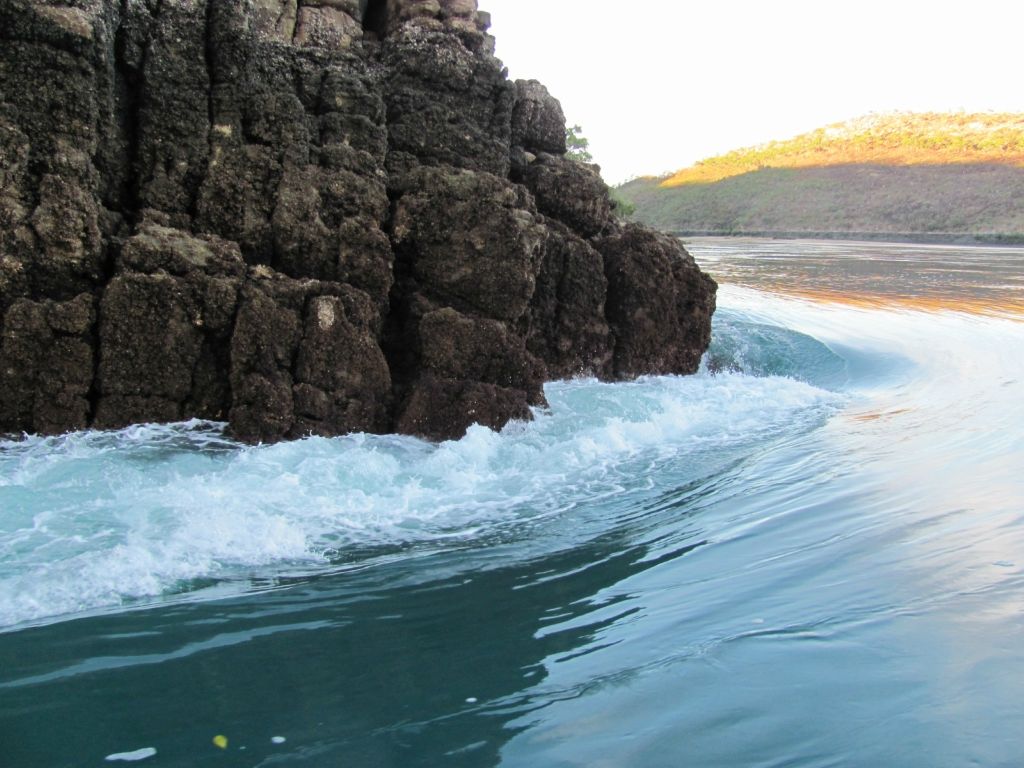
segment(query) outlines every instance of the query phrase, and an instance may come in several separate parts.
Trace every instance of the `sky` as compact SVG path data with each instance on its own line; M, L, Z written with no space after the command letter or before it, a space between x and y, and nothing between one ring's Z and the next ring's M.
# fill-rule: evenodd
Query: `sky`
M569 124L580 124L606 181L614 184L635 176L661 174L728 150L786 138L829 124L879 111L1024 111L1024 84L1020 37L1024 24L1024 3L1019 0L884 0L753 0L479 0L480 9L491 13L498 54L513 79L540 79L561 102Z

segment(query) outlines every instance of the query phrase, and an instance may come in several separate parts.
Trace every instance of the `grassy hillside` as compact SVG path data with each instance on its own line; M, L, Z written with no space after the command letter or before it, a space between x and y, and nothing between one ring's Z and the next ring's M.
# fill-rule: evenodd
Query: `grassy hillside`
M674 187L689 183L713 182L765 168L796 168L856 164L895 165L994 163L1024 166L1024 114L980 114L896 113L864 117L844 123L834 124L790 139L737 150L701 161L690 168L681 170L661 180L662 187Z
M640 178L618 188L618 193L637 207L634 218L664 230L688 232L869 235L970 237L1015 240L1024 239L1024 115L900 115L869 117L826 128L789 140L731 152L661 178Z

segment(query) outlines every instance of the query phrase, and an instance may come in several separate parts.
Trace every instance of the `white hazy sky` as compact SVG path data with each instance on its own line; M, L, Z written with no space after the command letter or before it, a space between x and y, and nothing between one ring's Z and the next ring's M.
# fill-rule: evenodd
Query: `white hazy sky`
M1024 111L1023 1L1019 0L770 0L627 0L479 0L480 8L491 12L498 53L514 79L539 79L561 101L569 123L580 123L607 182L616 183L635 175L655 174L684 167L699 159L734 148L785 138L827 124L882 111Z

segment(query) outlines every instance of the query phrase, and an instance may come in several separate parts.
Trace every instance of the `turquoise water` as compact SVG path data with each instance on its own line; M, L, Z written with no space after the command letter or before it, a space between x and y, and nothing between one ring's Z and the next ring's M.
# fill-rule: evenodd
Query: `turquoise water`
M433 445L407 438L360 436L251 448L224 440L217 425L198 423L0 442L0 765L20 768L138 763L150 766L1016 766L1024 764L1024 532L1024 250L752 241L701 240L690 249L723 284L712 346L700 375L612 385L586 380L548 385L549 408L499 434L476 428L462 441Z

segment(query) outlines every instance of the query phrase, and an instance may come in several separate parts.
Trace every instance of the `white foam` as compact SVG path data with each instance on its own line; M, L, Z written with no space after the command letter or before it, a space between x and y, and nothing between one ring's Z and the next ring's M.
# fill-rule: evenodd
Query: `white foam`
M195 580L238 580L269 575L281 568L318 568L345 547L471 538L492 525L520 517L552 514L630 487L653 455L663 459L757 443L820 413L836 401L832 394L792 380L733 375L648 378L625 385L576 380L547 387L550 406L531 423L510 425L501 433L473 426L464 439L434 445L410 438L357 435L331 440L316 438L270 446L246 447L228 444L213 425L142 426L114 433L89 433L0 444L0 474L10 481L0 488L0 550L9 553L0 563L0 627L181 592Z
M133 762L140 761L155 756L157 752L156 748L148 747L129 752L117 753L106 756L105 760L112 762L116 761Z

